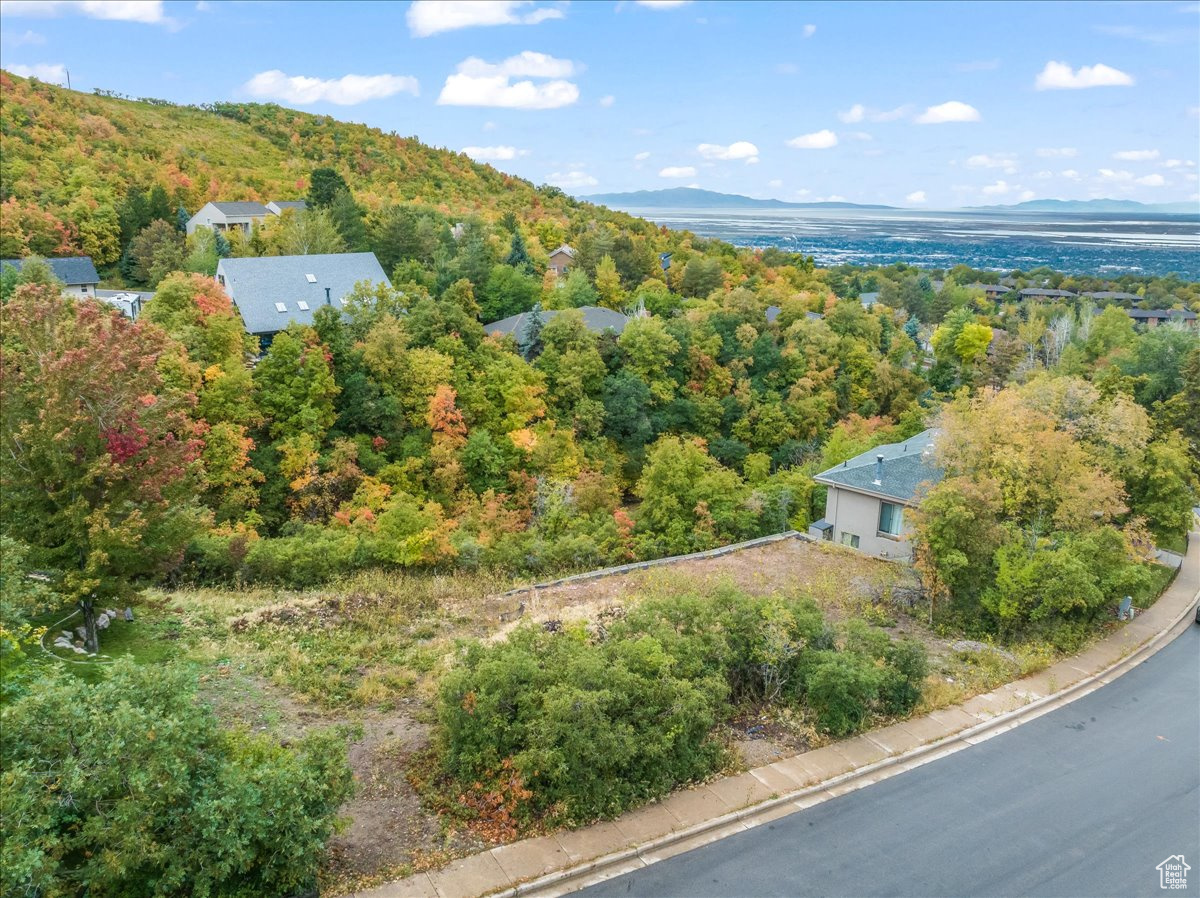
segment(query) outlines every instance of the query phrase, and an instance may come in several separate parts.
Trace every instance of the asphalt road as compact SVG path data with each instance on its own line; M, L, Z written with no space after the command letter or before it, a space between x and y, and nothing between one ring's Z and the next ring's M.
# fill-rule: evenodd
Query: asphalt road
M971 748L782 819L585 889L582 895L698 898L744 896L914 896L1079 896L1200 895L1200 626L1193 625L1171 644L1115 682L1067 706ZM1180 854L1190 863L1187 891L1163 891L1156 866L1169 856Z

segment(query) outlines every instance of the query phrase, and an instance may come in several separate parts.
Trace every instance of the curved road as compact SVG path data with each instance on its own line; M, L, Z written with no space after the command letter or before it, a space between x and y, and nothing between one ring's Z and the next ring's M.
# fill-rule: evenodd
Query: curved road
M1200 895L1200 626L1193 625L1164 649L1114 682L1062 708L973 747L787 817L588 888L583 895L700 898L742 896L1055 896ZM1180 854L1190 863L1186 890L1163 891L1156 866L1169 856Z

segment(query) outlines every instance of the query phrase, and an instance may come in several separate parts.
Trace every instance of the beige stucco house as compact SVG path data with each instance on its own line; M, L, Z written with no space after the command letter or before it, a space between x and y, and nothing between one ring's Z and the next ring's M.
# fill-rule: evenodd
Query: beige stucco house
M815 481L828 487L825 516L810 526L809 535L817 539L831 540L881 558L911 560L910 526L905 512L916 505L923 489L941 479L942 473L931 452L938 431L929 429L899 443L881 445L817 475Z

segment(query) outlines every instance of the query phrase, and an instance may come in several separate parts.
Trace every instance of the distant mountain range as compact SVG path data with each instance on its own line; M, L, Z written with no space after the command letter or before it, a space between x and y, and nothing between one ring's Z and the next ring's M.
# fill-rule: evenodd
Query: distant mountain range
M619 209L726 209L851 209L884 210L897 208L884 205L868 205L845 202L825 202L803 203L789 202L773 199L760 199L693 188L681 187L665 189L581 196L580 200Z
M674 188L581 196L580 200L621 210L641 210L664 209L695 210L844 209L851 210L899 210L900 207L842 202L816 202L810 203L788 202L775 199L761 199L694 188ZM968 211L1011 211L1102 214L1111 213L1200 214L1200 205L1193 203L1146 204L1129 200L1099 199L1083 201L1072 200L1042 199L1007 205L968 207Z

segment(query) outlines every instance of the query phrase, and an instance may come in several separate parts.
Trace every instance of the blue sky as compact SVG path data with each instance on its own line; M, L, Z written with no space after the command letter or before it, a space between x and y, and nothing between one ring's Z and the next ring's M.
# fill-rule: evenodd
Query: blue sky
M1200 2L922 3L613 2L609 0L384 3L4 0L0 4L0 55L7 70L70 82L76 90L104 89L184 103L257 99L378 126L469 154L536 183L554 183L575 194L686 186L796 201L835 199L927 208L1018 202L1024 199L1117 197L1152 202L1196 201L1200 126Z

